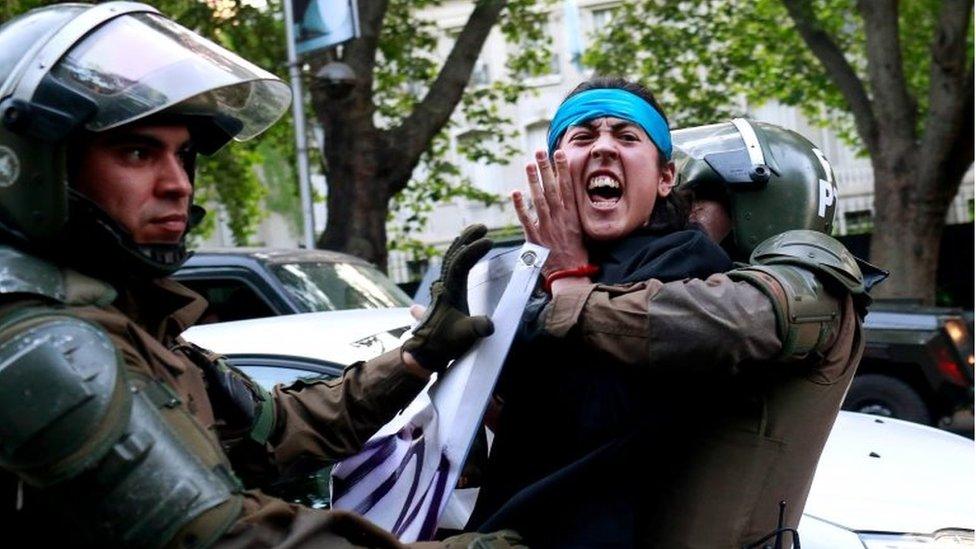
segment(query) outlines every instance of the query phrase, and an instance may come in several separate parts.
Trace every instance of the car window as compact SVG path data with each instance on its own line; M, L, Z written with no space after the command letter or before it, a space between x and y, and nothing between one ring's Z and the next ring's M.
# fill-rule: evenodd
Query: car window
M336 377L334 375L289 368L274 367L268 366L244 366L240 368L256 382L267 390L271 390L276 384L283 384L287 385L299 379L304 379L323 378L330 379Z
M300 379L331 379L341 374L342 369L339 365L323 362L307 363L287 357L269 356L228 356L228 360L269 392L277 383L288 385ZM270 480L263 488L266 493L290 502L318 509L328 509L331 505L331 463L323 463L321 467L313 467L309 470L295 471Z
M202 324L276 316L276 312L268 304L253 288L241 279L233 278L209 278L207 279L180 279L180 283L186 286L203 296L208 302L209 306L198 324Z
M412 302L408 296L378 270L370 266L347 263L321 263L290 263L274 265L272 271L296 300L305 312L329 311L334 310L408 307Z

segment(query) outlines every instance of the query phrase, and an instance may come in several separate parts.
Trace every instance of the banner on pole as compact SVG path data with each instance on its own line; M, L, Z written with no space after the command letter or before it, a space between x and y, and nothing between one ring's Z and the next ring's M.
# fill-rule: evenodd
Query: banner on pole
M353 0L284 0L293 2L293 20L295 31L295 50L298 55L329 48L358 37L360 32L357 1Z

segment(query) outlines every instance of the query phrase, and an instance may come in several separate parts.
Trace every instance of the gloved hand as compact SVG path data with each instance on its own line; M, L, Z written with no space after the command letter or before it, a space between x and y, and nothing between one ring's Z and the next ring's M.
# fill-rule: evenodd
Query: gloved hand
M440 277L431 285L431 304L415 329L411 338L403 344L402 350L409 352L423 368L436 372L442 371L450 361L459 357L479 339L492 334L494 329L491 320L485 316L470 316L467 301L467 279L470 268L492 248L492 242L484 237L487 232L486 226L478 224L465 228L448 249L443 260Z

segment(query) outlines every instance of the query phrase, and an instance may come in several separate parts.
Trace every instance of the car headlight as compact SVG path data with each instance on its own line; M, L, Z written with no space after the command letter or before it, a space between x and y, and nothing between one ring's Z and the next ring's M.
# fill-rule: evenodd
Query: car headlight
M963 347L965 344L968 337L966 324L961 319L955 318L951 318L944 321L944 327L952 340L957 347Z
M971 367L974 363L973 356L973 343L970 339L968 327L962 319L957 317L943 318L943 326L947 334L962 357Z
M976 539L972 530L956 530L941 530L932 535L910 534L895 534L863 533L859 534L862 542L867 549L951 549L972 548L976 547Z

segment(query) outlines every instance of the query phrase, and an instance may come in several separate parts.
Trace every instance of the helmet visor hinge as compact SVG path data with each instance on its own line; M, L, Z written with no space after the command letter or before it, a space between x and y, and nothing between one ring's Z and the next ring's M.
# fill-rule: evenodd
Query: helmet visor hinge
M71 89L66 87L53 78L45 77L33 99L29 102L20 99L10 98L0 103L0 111L3 125L12 132L48 143L59 143L64 141L73 131L81 126L97 109L96 104L86 97Z

